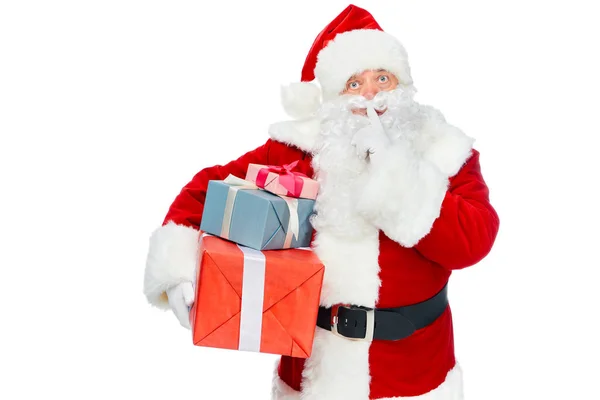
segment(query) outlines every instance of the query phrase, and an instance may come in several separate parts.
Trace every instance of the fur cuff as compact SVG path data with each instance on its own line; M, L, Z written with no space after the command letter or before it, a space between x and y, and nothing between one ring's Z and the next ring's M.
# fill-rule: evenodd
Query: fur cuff
M465 134L459 129L447 123L441 112L431 107L424 107L427 116L427 120L420 134L416 139L415 144L415 148L422 156L426 160L437 166L442 172L449 177L454 176L460 169L469 157L475 140Z
M194 282L198 257L199 237L199 231L189 227L170 222L156 230L151 234L144 280L144 292L150 304L162 309L169 309L166 289L185 281Z
M400 140L389 149L381 154L372 167L370 175L358 204L359 211L378 228L384 231L387 236L406 247L412 247L423 237L428 234L435 220L440 214L440 210L449 182L447 174L443 173L436 165L419 157L410 144L404 140Z

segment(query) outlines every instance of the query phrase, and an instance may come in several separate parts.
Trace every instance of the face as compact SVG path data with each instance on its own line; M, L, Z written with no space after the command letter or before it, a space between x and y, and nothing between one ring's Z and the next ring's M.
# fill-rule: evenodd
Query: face
M385 70L382 69L378 70L368 70L353 76L347 81L345 89L341 94L344 95L359 95L364 97L368 100L372 100L376 94L382 91L389 91L393 90L398 86L399 82L398 78L393 74ZM356 114L366 115L366 109L356 109L352 111ZM385 110L376 112L381 115Z

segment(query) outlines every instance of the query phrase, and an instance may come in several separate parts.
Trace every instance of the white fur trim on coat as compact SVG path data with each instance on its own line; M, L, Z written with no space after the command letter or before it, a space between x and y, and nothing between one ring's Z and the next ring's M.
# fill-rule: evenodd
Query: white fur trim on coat
M362 341L354 341L339 337L326 330L318 328L316 332L313 347L313 352L310 358L306 360L302 375L302 400L315 400L328 399L332 400L351 399L368 399L370 390L369 350L371 343Z
M341 237L324 230L317 231L313 245L313 250L325 267L325 271L321 293L320 306L330 307L336 304L352 304L375 308L381 283L379 276L379 235L376 229L366 224L361 224L357 222L346 224L348 230L352 230L365 236L359 239L351 236Z
M156 230L151 234L144 280L144 292L150 304L162 309L169 309L166 289L185 281L194 282L198 258L199 232L192 228L170 222Z
M316 147L317 138L320 130L320 120L315 117L300 120L284 121L272 124L269 128L269 134L272 139L285 144L299 148L299 149L310 153L314 151Z
M376 400L399 400L403 399L410 400L464 400L463 379L462 369L458 363L454 368L448 372L444 382L439 386L431 391L422 395L405 397L398 397L378 399ZM278 375L276 370L274 376L271 400L303 400L307 398L301 397L299 393L287 385ZM368 397L360 397L355 395L347 399L368 400ZM324 396L320 399L334 399L334 397L328 397Z
M455 175L470 156L473 145L476 140L466 135L458 128L447 123L444 117L440 111L430 106L422 106L426 119L420 132L415 141L415 148L422 153L423 158L437 166L444 174L450 177Z
M366 70L379 69L384 69L392 73L405 85L413 83L409 66L407 53L402 44L393 36L380 30L366 29L358 29L338 34L324 49L319 52L316 66L314 72L322 88L324 101L330 101L339 95L344 89L349 78Z

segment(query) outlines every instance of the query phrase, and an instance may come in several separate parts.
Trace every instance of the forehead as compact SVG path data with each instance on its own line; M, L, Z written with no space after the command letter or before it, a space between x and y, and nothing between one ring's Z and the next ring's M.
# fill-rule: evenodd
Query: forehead
M383 73L387 74L391 76L395 76L392 73L385 69L374 69L372 70L366 70L360 73L355 74L348 79L348 82L354 80L362 78L367 78L372 75L378 75Z

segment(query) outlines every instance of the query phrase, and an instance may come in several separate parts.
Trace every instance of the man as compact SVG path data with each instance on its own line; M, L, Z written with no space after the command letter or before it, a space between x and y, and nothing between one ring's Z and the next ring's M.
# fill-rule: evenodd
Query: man
M366 10L350 5L319 34L309 52L300 81L283 90L284 108L296 119L274 124L270 130L271 138L262 146L225 165L207 168L196 174L175 199L162 225L151 237L144 289L150 303L165 309L171 307L183 325L188 326L187 306L194 302L192 286L197 258L198 233L208 181L223 179L230 174L244 177L248 163L280 165L300 160L296 169L320 181L320 190L315 205L313 249L326 267L318 323L311 357L305 360L283 356L279 362L273 385L273 399L422 399L449 400L462 399L462 375L454 355L452 317L447 301L446 286L452 271L474 265L489 253L497 235L499 219L488 198L488 190L480 171L479 152L472 148L473 140L446 122L438 110L416 103L406 52L396 39L385 33ZM316 77L321 88L309 83Z

